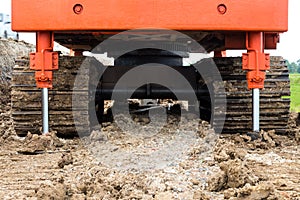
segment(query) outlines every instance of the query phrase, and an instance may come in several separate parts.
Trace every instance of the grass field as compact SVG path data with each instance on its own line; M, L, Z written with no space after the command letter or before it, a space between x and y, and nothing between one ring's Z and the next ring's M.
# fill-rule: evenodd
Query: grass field
M291 96L291 111L300 112L300 74L290 74L290 78Z

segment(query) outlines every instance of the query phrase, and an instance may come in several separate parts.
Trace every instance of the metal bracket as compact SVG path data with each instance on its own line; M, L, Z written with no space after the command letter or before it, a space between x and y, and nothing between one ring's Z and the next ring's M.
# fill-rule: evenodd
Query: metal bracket
M247 71L248 89L252 89L257 88L261 89L264 88L264 82L266 73L264 72L269 69L270 69L270 55L266 53L263 53L259 52L252 50L254 51L250 51L247 53L243 53L242 60L242 68Z
M57 52L54 52L45 50L41 52L31 53L30 56L30 69L35 70L36 70L35 76L37 88L52 88L53 86L53 80L52 82L53 75L52 71L54 70L58 70L58 58L59 56Z
M255 70L257 69L257 65L256 67L257 63L258 65L259 70L269 70L270 68L270 55L267 53L260 53L253 51L247 53L243 53L243 62L242 64L243 70ZM258 64L257 62L258 60Z

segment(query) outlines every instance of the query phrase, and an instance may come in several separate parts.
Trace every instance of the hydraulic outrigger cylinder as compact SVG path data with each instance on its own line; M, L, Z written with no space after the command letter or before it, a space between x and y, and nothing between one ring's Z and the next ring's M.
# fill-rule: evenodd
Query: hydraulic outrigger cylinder
M246 43L247 53L243 53L243 69L248 71L247 73L248 89L252 89L252 101L253 123L253 132L260 132L260 108L259 110L260 104L260 89L264 88L264 83L266 71L270 68L270 59L269 54L264 53L264 32L247 32L246 35Z
M48 89L53 87L52 70L58 70L58 53L53 51L54 40L54 36L52 32L48 32L37 32L36 37L36 53L30 53L30 69L36 70L35 74L36 84L38 88L42 88L42 105L43 127L43 134L49 133L49 124L48 93Z

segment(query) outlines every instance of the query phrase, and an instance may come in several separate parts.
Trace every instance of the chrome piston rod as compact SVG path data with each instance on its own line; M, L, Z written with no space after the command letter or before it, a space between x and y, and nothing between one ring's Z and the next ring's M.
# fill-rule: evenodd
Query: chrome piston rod
M255 88L255 89L252 90L253 100L252 104L253 112L253 131L255 132L259 132L260 130L260 90Z
M42 118L43 122L43 134L45 134L49 132L49 116L48 99L48 88L42 88L42 114L43 120Z

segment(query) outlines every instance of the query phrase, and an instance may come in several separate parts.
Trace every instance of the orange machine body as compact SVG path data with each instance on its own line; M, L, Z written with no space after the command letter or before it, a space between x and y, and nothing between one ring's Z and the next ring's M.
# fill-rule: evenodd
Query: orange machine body
M243 68L248 71L247 77L249 88L263 88L265 71L269 66L269 56L264 53L264 49L275 49L279 39L279 33L287 31L288 27L288 0L191 0L103 0L99 1L93 0L12 0L12 27L14 31L37 32L37 53L31 54L31 68L37 70L36 77L38 87L52 87L52 70L57 69L56 54L51 54L54 40L65 46L77 51L90 50L96 45L90 42L103 40L103 36L117 33L123 30L142 28L161 28L197 33L207 33L221 40L223 45L209 51L221 52L227 49L247 49L248 53L243 55ZM222 55L220 52L214 55Z
M12 0L12 7L13 29L17 31L76 31L80 30L85 31L108 30L124 30L149 27L158 28L163 28L177 30L205 30L248 31L273 31L283 32L287 30L288 26L287 14L288 10L288 0L242 0L238 1L226 0L103 0L99 1L91 0L33 0Z

